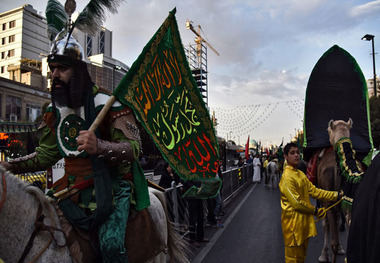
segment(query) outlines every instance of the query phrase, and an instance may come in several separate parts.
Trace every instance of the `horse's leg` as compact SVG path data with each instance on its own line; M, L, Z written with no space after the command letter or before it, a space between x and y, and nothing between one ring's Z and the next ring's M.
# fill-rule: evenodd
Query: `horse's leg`
M327 218L325 218L323 219L324 237L324 242L320 257L318 258L319 262L331 262L331 258L329 253L330 243L330 227Z

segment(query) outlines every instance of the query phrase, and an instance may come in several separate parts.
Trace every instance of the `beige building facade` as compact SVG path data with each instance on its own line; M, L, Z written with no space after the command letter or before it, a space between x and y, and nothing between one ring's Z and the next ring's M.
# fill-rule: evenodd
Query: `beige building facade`
M50 93L46 89L42 89L36 86L32 86L4 78L0 78L0 121L3 122L24 122L22 123L34 122L35 120L41 113L42 108L44 104L50 102Z

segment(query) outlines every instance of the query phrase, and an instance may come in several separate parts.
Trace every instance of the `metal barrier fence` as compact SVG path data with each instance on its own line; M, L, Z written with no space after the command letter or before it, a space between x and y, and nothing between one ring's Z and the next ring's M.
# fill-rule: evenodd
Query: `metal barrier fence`
M18 174L15 174L15 177L16 176L22 180L27 182L32 183L36 181L40 181L41 183L41 190L44 190L46 187L46 171L40 171L38 172Z
M188 205L186 199L182 198L183 191L182 190L182 185L177 185L173 181L172 187L165 190L165 194L167 199L167 204L169 215L169 217L179 231L183 236L188 233L189 221L189 214ZM227 205L242 188L244 186L250 183L252 179L253 173L253 165L246 165L239 168L234 168L229 170L222 173L222 185L221 192L222 205ZM205 215L207 215L209 209L206 201L204 202Z

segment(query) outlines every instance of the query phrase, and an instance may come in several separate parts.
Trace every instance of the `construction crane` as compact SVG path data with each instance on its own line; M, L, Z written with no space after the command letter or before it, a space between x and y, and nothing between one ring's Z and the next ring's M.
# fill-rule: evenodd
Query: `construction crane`
M207 58L207 46L212 50L219 56L219 54L200 34L202 30L199 24L198 26L198 30L195 30L193 26L191 21L187 18L186 24L186 28L194 32L196 36L195 38L196 48L194 48L190 44L188 49L185 49L188 56L189 63L192 74L196 82L199 89L201 95L207 106L208 104L208 81ZM206 45L202 44L205 43Z
M199 24L198 27L198 31L195 30L192 24L192 21L188 20L190 19L187 19L186 24L186 28L192 30L190 31L194 32L197 37L196 36L195 41L197 45L197 51L200 52L201 48L201 46L202 42L203 42L215 52L218 56L220 55L217 50L210 45L200 34L201 30L201 26Z

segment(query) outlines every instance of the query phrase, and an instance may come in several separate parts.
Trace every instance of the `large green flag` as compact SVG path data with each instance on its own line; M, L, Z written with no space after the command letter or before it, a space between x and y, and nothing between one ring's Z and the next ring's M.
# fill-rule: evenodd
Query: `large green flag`
M220 180L214 179L219 167L219 156L218 145L213 126L210 116L193 77L186 58L175 17L176 8L172 10L167 18L145 47L140 55L118 86L114 93L115 98L133 109L137 117L149 134L165 158L176 171L182 179L199 181L203 183L201 189L193 189L191 195L202 197L215 196L221 185Z

